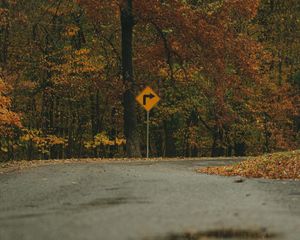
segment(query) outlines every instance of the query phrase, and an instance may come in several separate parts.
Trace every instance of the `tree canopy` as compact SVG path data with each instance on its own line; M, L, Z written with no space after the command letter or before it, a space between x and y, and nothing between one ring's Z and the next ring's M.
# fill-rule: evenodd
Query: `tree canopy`
M111 1L97 0L3 0L0 4L0 147L0 159L12 159L94 157L139 157L145 154L145 111L135 103L135 96L146 86L151 86L163 100L151 113L151 132L150 147L152 156L213 156L252 155L280 150L298 149L300 145L300 117L299 80L300 68L298 32L299 28L299 2L295 0L155 0L115 0Z

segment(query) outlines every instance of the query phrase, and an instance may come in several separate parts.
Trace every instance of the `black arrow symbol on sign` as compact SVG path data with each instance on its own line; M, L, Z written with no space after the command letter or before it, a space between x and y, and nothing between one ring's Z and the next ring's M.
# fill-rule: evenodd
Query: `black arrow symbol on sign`
M147 98L152 99L156 96L151 93L149 94L147 94L143 96L143 105L145 106L147 103Z

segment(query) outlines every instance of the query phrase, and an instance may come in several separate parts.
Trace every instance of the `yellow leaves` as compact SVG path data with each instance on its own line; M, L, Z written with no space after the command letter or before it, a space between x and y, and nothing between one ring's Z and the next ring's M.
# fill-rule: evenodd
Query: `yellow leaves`
M87 149L94 149L100 146L119 146L124 145L126 144L126 140L124 138L120 138L116 137L114 140L110 140L109 136L107 136L106 132L101 132L94 137L93 141L88 141L84 144Z
M42 132L38 130L35 129L33 130L24 129L24 131L23 129L24 133L20 138L21 141L24 142L33 141L35 140L36 142L36 138L40 135L43 133Z
M66 146L68 142L66 139L58 137L54 135L48 135L46 138L47 143L49 146L53 146L58 145Z
M2 152L7 153L8 152L8 148L3 146L0 148L1 153Z
M32 143L37 147L39 152L44 153L49 153L49 151L50 147L57 146L59 145L64 147L68 145L68 140L54 135L44 135L41 130L33 129L34 130L25 129L23 130L23 135L20 137L20 141L24 143Z
M110 146L114 145L114 142L109 140L109 137L105 134L107 133L103 132L99 134L94 137L94 142L96 146L103 145L108 145Z
M169 68L168 70L165 66L164 68L160 68L159 70L159 74L158 72L159 76L160 76L164 78L167 78L169 75Z
M104 59L100 56L95 56L92 54L90 49L83 48L78 50L74 50L70 47L65 47L64 50L66 52L62 61L64 62L58 65L53 65L52 69L58 73L53 76L53 81L58 85L70 85L83 87L83 83L87 84L88 83L94 83L99 80L101 80L102 73L104 69Z
M88 55L90 52L90 50L88 49L83 48L79 50L77 50L75 51L75 55L80 56Z
M117 138L116 137L115 144L118 146L125 145L126 143L126 139L119 138L121 139Z
M77 34L80 30L81 29L77 26L75 25L70 25L66 27L65 34L67 37L73 37L77 35Z

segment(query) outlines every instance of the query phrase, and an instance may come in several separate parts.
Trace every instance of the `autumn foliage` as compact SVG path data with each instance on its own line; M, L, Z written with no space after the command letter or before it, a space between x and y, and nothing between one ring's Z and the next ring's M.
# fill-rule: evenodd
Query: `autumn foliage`
M9 128L14 127L21 127L20 116L16 113L10 110L11 106L11 100L6 94L8 90L8 86L0 79L0 137L9 135L11 129Z
M240 176L257 178L280 179L300 179L300 151L292 151L294 152L280 153L266 155L254 158L235 165L234 166L216 167L203 168L198 170L199 173L214 174L225 176Z
M185 156L189 157L210 156L256 155L269 152L299 149L300 145L300 63L300 46L296 36L299 31L298 13L295 6L299 6L299 0L280 1L254 0L206 0L202 1L188 0L112 0L83 0L11 1L5 0L0 3L0 76L4 76L0 83L0 159L18 159L92 157L122 157L128 155L128 147L139 149L145 155L145 111L133 104L134 98L146 85L151 86L163 100L150 114L150 148L152 156L160 157ZM124 69L124 42L133 44L127 66L132 66L129 76ZM122 27L122 13L128 16L128 22L133 29L131 38L124 40L124 23ZM128 120L128 114L134 118ZM22 115L22 127L20 121Z

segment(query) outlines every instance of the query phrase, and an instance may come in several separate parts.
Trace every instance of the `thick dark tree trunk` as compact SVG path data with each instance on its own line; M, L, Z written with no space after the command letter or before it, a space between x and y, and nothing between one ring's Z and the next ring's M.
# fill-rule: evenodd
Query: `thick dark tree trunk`
M238 142L240 143L235 143L234 148L235 156L246 156L246 144L243 142Z
M213 141L211 149L211 157L216 157L218 156L217 141L217 137L215 133L213 136Z
M123 79L125 86L125 90L123 98L124 114L124 133L127 141L126 146L127 157L141 157L140 145L139 140L139 136L137 128L136 106L135 95L134 97L135 89L135 83L133 75L133 68L132 55L133 51L132 46L134 19L132 13L132 0L126 0L121 8L121 15L122 37L122 71Z
M172 122L173 119L169 120L171 121L165 121L163 122L164 126L165 140L165 151L163 156L166 157L176 157L177 155L176 147L175 142L174 135L174 128Z
M211 157L218 157L223 156L225 155L225 151L224 147L219 146L219 144L217 144L221 141L220 137L220 133L219 135L217 128L215 126L214 130L215 128L213 135L213 143L211 149Z
M266 153L270 153L270 142L271 134L268 128L268 124L269 118L267 114L265 112L264 115L264 134L265 138L264 151Z
M111 111L111 128L109 133L109 137L111 141L113 141L115 140L117 136L116 123L116 113L117 113L115 108L114 107ZM109 147L109 157L112 158L113 158L116 153L117 153L118 147L114 145L113 145Z
M0 50L1 48L0 55L0 64L4 66L5 65L7 64L8 56L8 51L9 35L10 31L9 30L9 24L5 24L4 26L0 27L0 32L2 33L0 36ZM8 10L9 6L9 2L7 1L2 1L1 3L1 7L5 9L6 7ZM2 38L1 36L2 34Z

